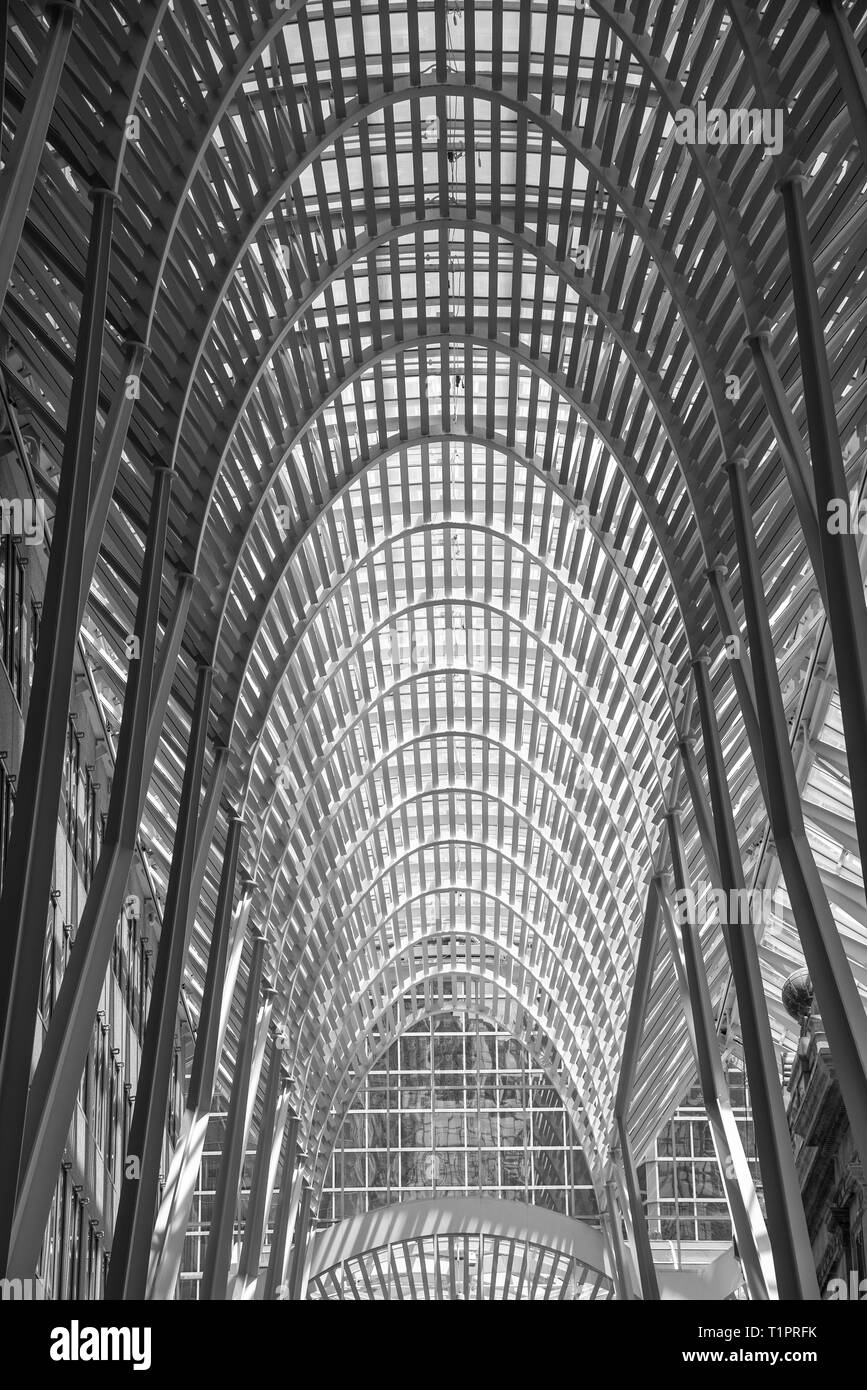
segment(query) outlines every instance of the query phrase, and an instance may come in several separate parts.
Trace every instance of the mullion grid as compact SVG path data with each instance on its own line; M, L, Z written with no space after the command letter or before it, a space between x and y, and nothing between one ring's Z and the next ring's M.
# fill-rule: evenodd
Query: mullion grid
M596 1205L586 1161L561 1102L549 1082L507 1030L464 1015L437 1015L421 1022L400 1037L367 1076L344 1119L325 1175L319 1220L339 1221L369 1209L403 1200L482 1194L550 1206L566 1214L594 1219Z

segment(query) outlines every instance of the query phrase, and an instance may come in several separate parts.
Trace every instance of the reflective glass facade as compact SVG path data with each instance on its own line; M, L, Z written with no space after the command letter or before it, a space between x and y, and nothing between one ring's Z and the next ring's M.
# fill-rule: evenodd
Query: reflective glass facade
M543 1205L567 1215L594 1217L597 1212L589 1171L571 1122L549 1080L532 1063L523 1045L489 1022L457 1013L422 1021L406 1033L370 1071L351 1104L328 1167L319 1210L319 1221L340 1220L389 1203L434 1196L459 1197L478 1193Z
M674 1115L662 1128L655 1142L655 1161L648 1163L645 1172L648 1217L651 1237L675 1242L714 1241L730 1242L732 1238L732 1225L724 1195L723 1181L699 1086L696 1082ZM743 1140L745 1153L761 1201L761 1178L756 1151L745 1073L730 1067L727 1077L733 1113Z

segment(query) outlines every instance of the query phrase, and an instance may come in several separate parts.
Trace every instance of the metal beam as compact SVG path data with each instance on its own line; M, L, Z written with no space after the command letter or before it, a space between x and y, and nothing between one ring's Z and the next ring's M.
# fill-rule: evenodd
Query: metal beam
M859 145L863 163L867 168L867 75L863 59L849 21L838 0L817 0L818 7L822 14L830 49Z
M287 1250L292 1204L299 1123L299 1117L290 1106L287 1117L282 1162L280 1189L263 1297L267 1301L275 1300L286 1279Z
M51 14L51 22L45 47L19 119L8 161L0 179L0 314L2 314L15 260L17 255L66 59L74 24L80 12L79 0L51 0L45 7ZM86 283L84 305L90 288L89 279ZM75 390L70 399L75 404Z
M223 1142L222 1154L199 1297L206 1300L226 1300L233 1239L235 1210L243 1162L244 1120L252 1066L255 1033L266 938L257 932L253 938L252 953L242 1021L240 1028L232 1090Z
M195 838L214 669L202 664L198 669L195 701L157 960L136 1087L136 1096L106 1284L106 1299L144 1299L152 1234L156 1213L173 1048L191 912L190 894L194 864ZM130 1157L137 1161L138 1173L130 1171Z
M687 999L683 1003L692 1016L691 1038L694 1044L698 1074L746 1279L752 1298L763 1301L776 1294L773 1263L767 1233L740 1134L732 1111L714 1023L713 1010L701 947L699 928L688 910L678 913ZM678 810L670 809L665 812L675 888L683 901L689 886ZM669 907L663 896L661 906L668 927ZM672 940L672 950L677 951L677 943Z
M215 1076L222 1042L220 1023L221 1007L226 987L234 892L243 823L242 817L235 815L230 819L209 953L192 1067L179 1143L174 1154L156 1222L150 1257L147 1297L153 1300L168 1300L173 1298L183 1252L183 1245L209 1122ZM251 895L248 888L243 894L236 912L249 911Z
M161 643L152 695L151 708L144 758L146 768L152 769L160 742L168 701L170 696L196 582L194 574L183 571L179 576L175 606ZM142 803L143 807L150 775L143 780Z
M3 167L5 163L3 155L3 132L5 109L6 70L7 66L9 22L9 10L10 0L1 0L0 5L0 167Z
M130 394L128 381L139 379L148 349L144 343L132 341L126 345L125 362L116 386L110 410L95 456L92 479L78 615L79 629L83 620L93 578L95 573L119 468L120 462L137 397Z
M288 1282L288 1296L291 1301L299 1301L303 1298L305 1266L307 1261L307 1250L311 1203L311 1189L308 1179L302 1179L299 1205L295 1225Z
M252 1062L244 1116L243 1135L243 1148L245 1153L250 1132L263 1067L273 1014L276 991L272 984L264 983L263 988L263 1004L256 1025Z
M767 793L760 726L757 715L752 672L728 587L728 568L720 563L708 568L706 573L726 650L743 721L764 799L767 803Z
M47 889L51 882L72 679L77 645L77 619L100 379L115 195L101 188L94 191L85 294L82 309L40 633L18 777L18 789L0 909L3 930L0 945L0 1112L13 1135L23 1133L45 937ZM19 1175L20 1142L0 1146L0 1269L6 1271Z
M635 1071L644 1028L656 956L661 916L658 894L651 883L648 890L622 1058L614 1114L635 1238L637 1260L643 1298L655 1302L660 1296L644 1208L641 1198L635 1162L626 1122L633 1089Z
M814 1299L817 1295L816 1275L778 1072L753 923L747 903L747 893L706 660L698 657L692 664L703 735L706 765L718 850L719 883L724 891L730 910L721 923L734 980L756 1140L779 1297L785 1299Z
M757 713L761 729L762 757L767 787L766 802L773 838L833 1059L858 1153L867 1153L867 1018L806 833L777 671L742 460L730 462L728 470L755 689Z
M609 1180L605 1183L606 1201L605 1222L613 1256L616 1275L617 1291L620 1299L626 1302L633 1299L632 1281L629 1266L629 1257L623 1237L620 1214L615 1181Z
M711 814L704 791L695 754L695 743L693 738L687 735L680 735L678 739L678 749L697 826L707 869L713 883L720 883L720 869Z
M136 623L140 657L130 660L110 801L102 847L32 1081L20 1149L22 1158L15 1222L9 1268L31 1278L37 1262L60 1163L88 1051L137 839L145 768L143 753L150 711L163 565L172 479L170 470L159 468L154 481ZM4 1142L12 1145L16 1140L11 1124L5 1128Z
M835 656L837 682L850 775L851 792L863 870L867 873L867 721L867 610L856 536L848 526L835 534L828 527L835 503L843 505L848 519L849 498L824 335L803 196L804 176L795 168L779 183L785 216L799 352L819 524L820 543L827 588L827 615Z
M632 1224L642 1297L645 1301L659 1301L660 1294L649 1234L646 1211L641 1194L635 1157L625 1120L618 1116L617 1127L624 1183L632 1218Z
M263 1242L271 1195L268 1185L278 1102L282 1083L282 1059L277 1030L272 1022L269 1031L266 1062L267 1080L260 1122L243 1239L236 1280L234 1297L244 1299L247 1284L252 1281L254 1288L258 1277Z
M772 425L819 590L826 612L828 608L827 592L816 509L815 491L804 444L793 416L777 366L771 351L769 330L763 326L760 330L747 336L746 340Z
M196 851L194 865L192 898L195 903L200 897L213 840L228 768L230 750L226 745L220 744L215 747L214 758L199 815L196 838Z

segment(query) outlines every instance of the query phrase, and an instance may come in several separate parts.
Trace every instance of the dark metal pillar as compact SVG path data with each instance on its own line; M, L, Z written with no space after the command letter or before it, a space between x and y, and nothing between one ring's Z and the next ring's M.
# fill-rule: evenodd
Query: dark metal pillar
M179 574L174 607L160 647L152 693L151 706L144 757L144 764L148 774L143 779L141 805L143 809L147 788L161 738L164 721L196 581L195 576L187 571Z
M202 802L197 830L193 880L193 900L197 901L200 896L214 835L227 773L230 751L227 746L220 744L215 747L213 764Z
M245 1227L236 1283L236 1297L243 1298L247 1284L252 1281L254 1285L258 1277L264 1234L270 1202L269 1178L277 1108L282 1082L282 1060L276 1028L272 1024L269 1035L266 1063L267 1081L260 1123Z
M233 1240L235 1211L244 1157L244 1120L253 1059L257 1009L259 1004L265 945L265 937L257 933L253 938L252 954L231 1094L212 1218L200 1291L202 1300L226 1300Z
M617 1291L620 1300L628 1301L633 1299L632 1281L629 1268L629 1259L623 1236L620 1210L614 1181L610 1180L605 1184L606 1198L606 1221L616 1274Z
M764 799L767 805L767 792L761 734L756 709L752 672L746 652L746 645L736 618L727 583L728 572L726 566L720 563L709 568L706 573L723 639L729 646L733 638L737 653L729 658L732 676L747 736Z
M867 710L867 609L855 535L848 530L832 535L827 522L834 502L845 501L848 516L848 493L827 356L804 205L801 174L791 171L780 183L785 214L799 350L818 515L820 540L827 590L827 614L836 660L836 673L862 867L867 875Z
M297 1114L290 1108L286 1124L279 1194L268 1267L264 1289L264 1300L269 1301L274 1300L286 1277L287 1248L293 1189L295 1180L295 1167L299 1122Z
M720 882L720 875L718 857L710 811L704 794L695 754L695 745L692 737L684 734L678 737L678 748L695 817L707 869L711 879L716 884Z
M742 461L735 461L728 468L745 609L767 788L766 802L773 837L834 1062L858 1153L867 1153L867 1017L807 838L780 690Z
M242 818L233 814L229 823L193 1060L180 1141L176 1150L156 1224L149 1269L147 1298L166 1301L173 1297L182 1258L183 1245L208 1125L220 1047L220 1020L227 965L234 893L243 824Z
M9 6L10 0L3 0L0 4L0 166L4 164L3 153L3 132L5 105L6 73L8 46L9 16Z
M138 1177L125 1172L119 1202L106 1285L107 1300L145 1298L150 1247L156 1211L177 1015L186 952L196 828L213 676L212 668L202 665L198 670L195 702L159 947L141 1057L127 1155L138 1159Z
M817 517L814 487L806 451L789 404L782 381L770 348L769 331L764 327L749 335L746 340L772 424L823 604L828 611L827 592Z
M290 1301L300 1301L303 1294L303 1280L307 1251L311 1203L311 1190L309 1182L306 1178L302 1180L300 1198L294 1233L288 1283L288 1293Z
M723 1071L698 925L684 912L679 922L684 961L685 977L699 1079L737 1240L740 1257L752 1298L764 1301L769 1298L769 1290L759 1246L764 1243L766 1258L770 1253L752 1178L730 1103L727 1082ZM689 887L678 810L671 808L665 813L675 888L682 896Z
M0 315L3 310L7 290L26 219L68 50L74 23L81 10L77 0L52 0L46 7L52 19L45 48L19 120L7 165L0 177Z
M22 1145L7 1125L4 1143L18 1142L22 1160L10 1270L33 1270L38 1257L60 1163L86 1059L134 851L139 823L144 746L150 707L172 474L162 467L156 471L141 580L136 627L141 658L130 661L112 790L102 849L33 1078L27 1108Z
M723 927L736 993L757 1148L765 1198L767 1219L780 1299L815 1299L817 1292L815 1269L785 1111L766 1002L754 930L749 913L742 911L748 900L706 660L699 658L692 663L704 742L706 766L716 834L721 885L730 907L729 919ZM731 905L738 904L738 913L731 914Z
M85 285L40 636L29 703L5 880L0 906L0 1041L0 1112L13 1137L23 1129L41 973L47 902L52 870L70 696L78 631L76 627L100 377L115 196L102 188L95 192ZM7 1267L19 1172L20 1142L0 1146L0 1270Z
M148 350L144 343L132 341L126 345L125 360L95 457L93 471L83 567L82 589L79 603L78 626L82 623L91 584L96 568L123 450L136 400L128 392L127 383L131 378L138 379Z
M861 151L863 163L867 166L867 75L863 59L850 24L838 0L817 0L819 9L822 13L831 53L845 98Z
M273 1014L276 992L272 984L263 984L263 1004L257 1019L250 1078L245 1111L243 1132L245 1152L252 1125L253 1116L260 1083Z
M627 1119L633 1088L636 1065L645 1023L659 936L660 912L658 895L651 884L648 893L637 961L615 1105L615 1119L626 1188L634 1232L638 1267L643 1299L658 1301L660 1294L634 1156L627 1126Z

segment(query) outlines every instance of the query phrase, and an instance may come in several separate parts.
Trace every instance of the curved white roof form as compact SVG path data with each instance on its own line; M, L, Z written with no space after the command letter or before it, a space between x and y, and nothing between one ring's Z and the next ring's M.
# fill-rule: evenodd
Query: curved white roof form
M166 602L190 569L198 578L143 825L157 889L165 891L197 662L215 667L209 761L228 744L228 771L187 970L187 1000L197 1014L229 811L245 814L244 861L254 881L251 921L266 933L275 1015L284 1028L310 1178L320 1180L342 1115L371 1061L412 1021L455 1000L514 1026L577 1118L594 1180L603 1187L648 879L666 864L659 817L674 793L682 799L690 874L707 879L698 828L677 776L679 735L693 731L689 657L706 645L740 843L756 886L776 888L778 872L706 569L724 563L736 617L742 606L724 463L742 448L783 694L799 761L809 827L859 986L867 987L867 925L824 608L744 334L764 324L797 427L805 424L782 206L775 185L782 158L797 153L810 176L805 195L837 410L853 487L863 479L865 178L815 8L794 1L570 5L532 0L405 4L122 0L86 9L76 29L7 312L32 375L33 405L49 436L66 409L78 298L33 248L52 240L74 286L85 262L88 178L115 180L119 192L106 350L106 388L122 376L124 339L149 339L148 356L83 631L107 711L119 709L153 463L174 464ZM628 1124L640 1154L687 1087L693 1065L668 945L661 941ZM731 105L782 111L785 148L678 143L678 110ZM802 961L782 889L760 945L777 1038L791 1025L778 1003L781 980ZM713 997L739 1038L721 935L710 920L703 941ZM8 81L24 86L43 20L30 15L13 32ZM233 1070L238 1010L233 1012L223 1068ZM127 112L139 117L138 138L122 139Z

